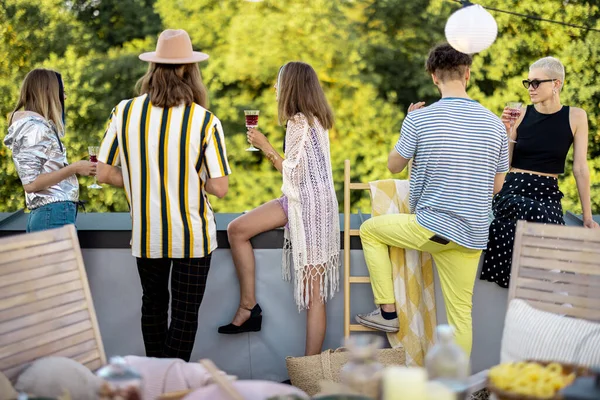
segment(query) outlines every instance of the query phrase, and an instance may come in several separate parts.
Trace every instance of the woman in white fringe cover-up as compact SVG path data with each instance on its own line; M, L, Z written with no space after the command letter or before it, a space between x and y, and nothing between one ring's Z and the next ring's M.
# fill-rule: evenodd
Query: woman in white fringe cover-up
M283 176L282 197L268 202L233 221L228 227L228 235L233 259L240 282L240 305L231 324L218 328L220 333L231 334L261 330L262 311L255 298L255 261L250 239L260 233L285 226L285 238L283 264L283 278L289 280L291 276L290 268L294 270L294 297L299 309L307 309L307 330L305 355L320 354L326 331L326 316L325 301L338 291L340 239L338 204L333 183L328 132L333 123L333 116L315 72L310 65L299 62L291 62L280 68L276 86L280 124L287 123L285 142L285 158L281 157L264 135L255 129L248 130L248 141L261 150Z

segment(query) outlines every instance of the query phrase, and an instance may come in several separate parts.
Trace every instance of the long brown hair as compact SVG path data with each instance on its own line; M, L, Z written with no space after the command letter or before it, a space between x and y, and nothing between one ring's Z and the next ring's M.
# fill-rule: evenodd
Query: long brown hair
M10 116L9 123L11 123L15 113L22 108L27 111L31 111L41 115L48 121L53 122L58 132L63 134L64 128L62 117L62 108L60 96L60 87L57 74L55 71L40 68L30 71L26 76L21 86L19 99L17 104Z
M298 113L302 113L307 117L309 124L313 125L315 117L325 129L331 129L334 122L334 117L331 108L328 103L315 71L310 65L302 62L290 62L281 67L277 82L278 102L278 115L279 121L282 125Z
M189 105L195 103L200 105L205 108L208 106L208 96L206 88L203 83L199 69L197 64L162 64L150 63L146 74L138 81L136 86L140 94L147 93L153 105L158 107L167 108L178 106L182 104Z

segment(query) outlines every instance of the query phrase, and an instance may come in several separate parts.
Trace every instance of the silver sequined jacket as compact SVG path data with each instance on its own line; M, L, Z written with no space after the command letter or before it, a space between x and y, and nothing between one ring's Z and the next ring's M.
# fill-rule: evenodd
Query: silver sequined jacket
M39 115L26 112L20 112L15 114L13 121L4 140L4 144L12 151L12 155L18 174L23 185L31 183L40 175L58 170L68 165L66 149L61 143L54 127ZM78 201L79 184L75 174L66 179L41 191L32 193L26 193L26 205L31 210L51 203L63 201Z

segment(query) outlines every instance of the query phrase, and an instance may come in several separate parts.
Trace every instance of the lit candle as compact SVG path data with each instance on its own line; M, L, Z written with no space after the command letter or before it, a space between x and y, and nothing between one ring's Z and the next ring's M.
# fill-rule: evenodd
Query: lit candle
M383 400L427 400L427 395L426 387L427 379L427 375L426 370L422 368L404 367L389 367L384 371L383 386Z

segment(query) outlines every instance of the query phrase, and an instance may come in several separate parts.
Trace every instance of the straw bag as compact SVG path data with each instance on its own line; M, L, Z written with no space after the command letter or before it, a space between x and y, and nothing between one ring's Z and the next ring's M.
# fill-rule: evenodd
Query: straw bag
M350 353L344 348L339 348L335 350L327 350L318 355L299 357L286 357L286 364L289 376L292 384L312 396L318 393L320 389L320 382L324 380L326 381L339 382L341 369L349 360ZM395 348L381 349L377 350L377 357L379 362L385 366L405 364L405 351L403 347L397 347Z

